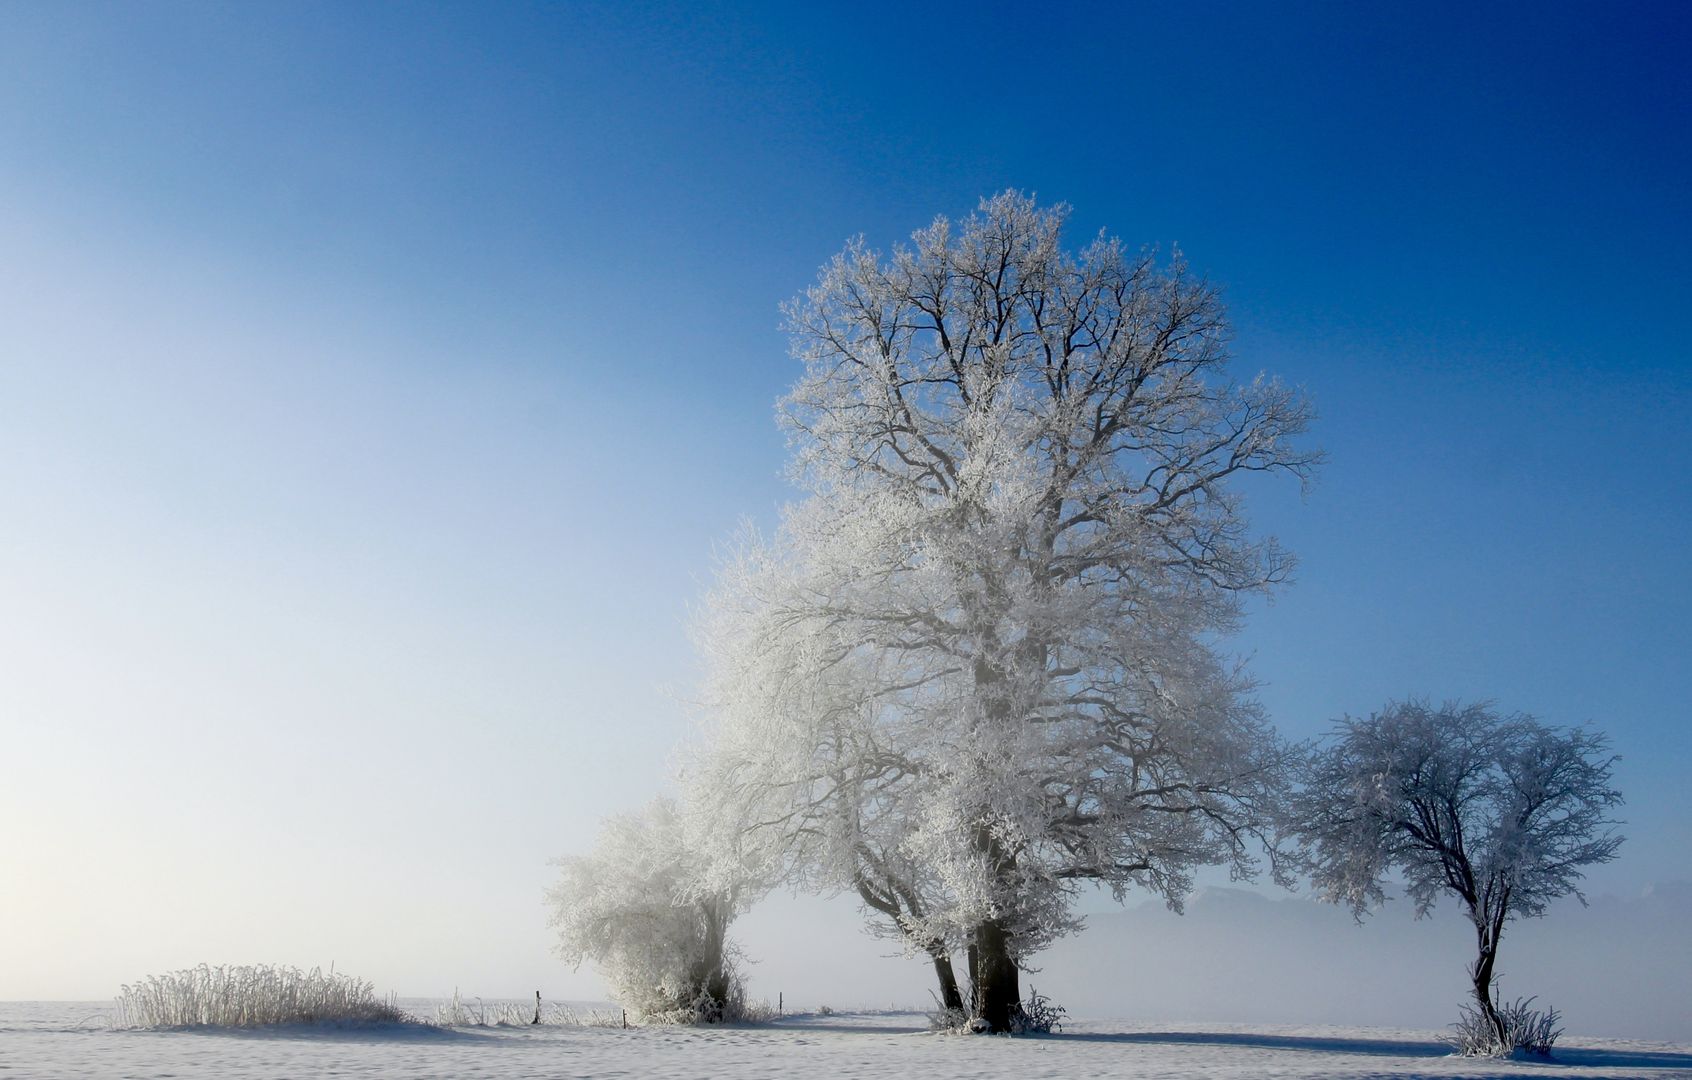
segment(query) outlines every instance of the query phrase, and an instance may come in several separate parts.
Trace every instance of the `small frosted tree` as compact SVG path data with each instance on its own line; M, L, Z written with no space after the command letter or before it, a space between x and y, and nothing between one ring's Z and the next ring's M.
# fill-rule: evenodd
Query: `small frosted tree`
M1512 918L1541 916L1551 900L1569 894L1586 903L1577 886L1585 867L1613 860L1622 841L1608 812L1623 801L1610 782L1614 757L1603 734L1586 729L1554 729L1525 714L1499 714L1491 705L1448 703L1436 708L1415 700L1392 704L1367 719L1342 719L1325 745L1313 754L1303 790L1295 801L1296 835L1312 860L1314 885L1327 900L1348 903L1358 919L1386 899L1383 877L1397 870L1420 918L1430 911L1441 894L1457 897L1474 929L1478 954L1469 971L1484 1040L1464 1043L1464 1050L1506 1055L1524 1044L1523 1027L1534 1019L1519 1007L1509 1016L1493 993L1499 944L1505 927Z
M592 854L560 859L561 878L547 893L558 956L575 965L589 961L608 979L614 995L640 1019L661 1022L697 1022L735 1018L744 1004L743 989L735 971L727 940L728 927L742 908L742 890L734 883L706 886L700 873L701 861L674 802L660 797L639 812L610 818Z

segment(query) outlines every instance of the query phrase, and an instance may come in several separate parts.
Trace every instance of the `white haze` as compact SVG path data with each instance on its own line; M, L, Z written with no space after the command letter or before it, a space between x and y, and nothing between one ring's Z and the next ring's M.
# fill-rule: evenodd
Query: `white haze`
M1390 904L1359 926L1346 910L1302 896L1268 896L1248 890L1212 887L1200 890L1181 916L1148 899L1089 915L1086 929L1033 958L1038 970L1023 979L1077 1016L1160 1023L1215 1022L1362 1025L1439 1029L1451 1021L1468 991L1465 967L1473 953L1472 932L1451 904L1420 921L1403 902ZM1672 1041L1692 1040L1692 882L1658 883L1636 897L1593 896L1587 909L1571 898L1556 903L1545 918L1513 923L1504 934L1499 967L1504 998L1533 995L1562 1011L1569 1032ZM751 992L806 1007L827 1003L837 1007L928 1006L931 980L926 962L895 957L895 945L851 933L846 904L775 898L735 928L751 958Z

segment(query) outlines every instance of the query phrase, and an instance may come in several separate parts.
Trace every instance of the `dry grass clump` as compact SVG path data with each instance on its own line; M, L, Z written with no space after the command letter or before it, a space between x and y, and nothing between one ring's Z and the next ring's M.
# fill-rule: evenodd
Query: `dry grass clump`
M486 1001L479 997L466 1001L456 988L451 1001L435 1007L435 1025L446 1027L523 1027L536 1025L553 1026L622 1026L616 1012L603 1014L598 1010L591 1010L584 1016L565 1004L556 1002L541 1004L525 1001Z
M414 1021L390 999L376 998L373 984L348 975L270 965L233 966L198 966L124 985L116 1002L118 1027L186 1027L209 1026L244 1028L286 1024L331 1023L390 1023Z
M1453 1032L1450 1041L1458 1055L1470 1057L1503 1058L1525 1055L1543 1058L1550 1057L1553 1046L1562 1033L1559 1012L1553 1008L1542 1011L1531 1008L1534 998L1530 997L1506 1004L1494 998L1494 1007L1503 1021L1505 1030L1502 1038L1479 1009L1466 1005L1461 1008L1459 1021L1451 1025Z

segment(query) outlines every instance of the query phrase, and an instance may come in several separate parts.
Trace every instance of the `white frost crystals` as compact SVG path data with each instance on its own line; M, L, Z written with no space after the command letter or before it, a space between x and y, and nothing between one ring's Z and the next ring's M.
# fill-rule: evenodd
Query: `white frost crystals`
M1329 740L1311 759L1306 782L1295 804L1294 830L1312 859L1314 885L1329 900L1348 903L1358 917L1385 900L1383 877L1399 871L1419 915L1428 912L1442 893L1457 898L1475 931L1477 955L1469 970L1475 1005L1456 1026L1457 1045L1464 1053L1498 1057L1520 1049L1545 1055L1556 1037L1557 1012L1532 1010L1527 1000L1504 1005L1493 986L1500 938L1510 919L1542 915L1551 899L1571 894L1584 901L1577 886L1585 867L1610 861L1623 843L1609 814L1623 799L1611 785L1614 757L1604 736L1588 729L1554 729L1525 714L1501 714L1487 704L1446 703L1438 708L1415 700L1395 703L1368 718L1341 720Z
M202 965L124 984L117 1000L116 1026L148 1028L199 1027L247 1028L304 1024L388 1024L416 1022L390 999L378 998L370 981L315 968L308 972L284 965Z
M561 879L548 893L559 956L575 965L589 959L605 975L619 1001L641 1020L660 1022L696 1022L738 1018L745 1000L726 933L743 900L735 887L713 891L702 888L696 846L671 800L658 798L638 813L610 818L592 855L560 859Z
M1146 888L1178 907L1198 866L1226 863L1240 876L1282 867L1270 830L1294 756L1278 741L1240 674L1214 644L1239 622L1242 594L1284 582L1292 562L1271 539L1252 538L1231 482L1253 472L1309 477L1319 456L1297 444L1311 411L1299 395L1266 378L1236 384L1225 375L1227 331L1218 294L1176 259L1165 264L1102 236L1074 254L1060 245L1066 211L1006 192L959 224L940 219L886 259L854 241L787 310L795 353L807 367L781 412L794 444L793 477L808 494L768 542L750 536L724 568L698 635L713 668L708 698L717 722L698 776L702 810L736 849L730 862L749 858L791 881L856 892L885 927L935 958L945 1004L951 952L965 951L975 996L968 1008L997 1031L1010 1027L1019 961L1078 924L1070 908L1077 882Z
M1602 738L1474 708L1436 711L1412 702L1343 729L1313 760L1275 735L1246 673L1223 649L1249 597L1287 582L1291 556L1249 527L1238 485L1254 473L1310 480L1322 457L1302 442L1313 411L1302 395L1268 377L1232 378L1221 297L1177 256L1163 261L1102 235L1075 252L1062 245L1066 211L1007 191L959 223L941 218L885 257L854 240L785 311L802 376L780 406L801 498L768 537L748 528L725 558L694 631L706 664L703 737L687 763L681 800L611 824L597 855L565 863L565 882L552 893L565 957L594 959L642 1013L685 1016L693 999L735 1000L722 937L737 907L774 885L857 895L875 929L933 962L939 1014L982 1031L1015 1032L1050 1003L1021 1001L1020 976L1032 954L1080 926L1074 903L1083 886L1147 891L1178 911L1203 866L1290 884L1302 856L1323 893L1363 908L1382 898L1381 875L1401 871L1422 909L1443 889L1460 895L1479 934L1475 1003L1497 1044L1553 1038L1554 1019L1520 1005L1507 1024L1490 988L1502 924L1572 889L1580 867L1614 856L1605 810L1616 803Z

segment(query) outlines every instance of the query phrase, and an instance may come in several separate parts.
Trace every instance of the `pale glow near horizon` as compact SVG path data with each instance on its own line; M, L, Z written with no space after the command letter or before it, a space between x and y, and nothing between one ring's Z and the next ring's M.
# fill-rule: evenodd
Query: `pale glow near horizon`
M545 980L585 991L596 984L548 960L540 896L552 856L586 845L601 813L658 785L684 721L653 660L676 674L683 610L652 595L675 581L660 571L644 582L602 572L618 558L639 559L646 541L579 521L585 507L606 505L608 479L574 467L608 423L590 392L537 416L519 381L431 374L405 341L358 341L358 327L310 326L280 302L217 286L190 265L148 280L143 260L70 258L61 249L14 269L8 286L29 300L2 331L6 368L3 496L8 506L0 631L8 672L0 699L11 777L0 789L0 814L8 823L8 887L0 892L0 997L99 996L121 979L214 958L382 967L406 987ZM652 652L627 656L620 642L647 638Z

